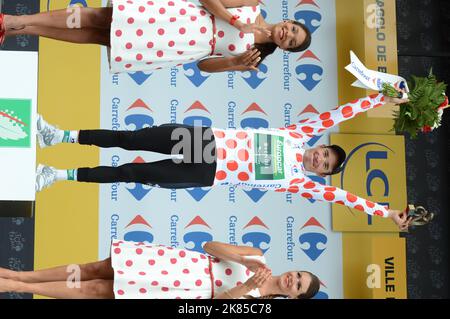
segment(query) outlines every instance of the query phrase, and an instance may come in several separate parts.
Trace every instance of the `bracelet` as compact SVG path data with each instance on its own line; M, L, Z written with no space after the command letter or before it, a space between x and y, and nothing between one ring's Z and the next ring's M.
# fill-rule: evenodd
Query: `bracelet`
M233 15L230 20L229 23L230 25L234 25L239 18L239 16L235 15Z
M224 293L229 297L232 299L236 299L230 294L229 290L225 290Z

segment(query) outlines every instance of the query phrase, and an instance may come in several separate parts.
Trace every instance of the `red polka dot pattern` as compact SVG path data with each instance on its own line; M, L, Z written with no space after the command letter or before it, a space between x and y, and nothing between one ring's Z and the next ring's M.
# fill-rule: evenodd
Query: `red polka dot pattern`
M209 13L201 7L188 1L133 1L117 0L112 3L116 10L111 28L114 35L111 40L111 72L151 71L177 66L206 57L211 53L212 25ZM226 22L216 18L217 33L214 54L221 56L227 56L236 55L244 52L254 44L254 35L241 32ZM260 12L258 6L255 11L249 7L245 7L239 12L240 20L244 22L253 23ZM146 52L142 51L147 48L142 46L142 42L138 40L144 37L154 40L154 51ZM130 56L122 52L126 44L125 40L133 46L129 50L139 50ZM191 48L182 54L180 48L187 46ZM229 8L230 13L235 14L239 8ZM142 54L143 59L137 60L136 57L138 53ZM151 27L154 23L158 28Z
M297 186L292 186L288 188L288 191L292 193L298 193L299 191L299 187Z
M238 174L238 178L239 180L244 182L249 180L249 176L246 172L242 172Z
M227 164L227 168L231 171L235 171L237 170L239 166L237 162L235 161L229 161Z
M220 181L222 181L226 179L227 175L225 171L218 171L216 174L216 179Z
M231 149L232 149L236 148L237 144L236 140L232 139L230 139L226 141L226 146Z

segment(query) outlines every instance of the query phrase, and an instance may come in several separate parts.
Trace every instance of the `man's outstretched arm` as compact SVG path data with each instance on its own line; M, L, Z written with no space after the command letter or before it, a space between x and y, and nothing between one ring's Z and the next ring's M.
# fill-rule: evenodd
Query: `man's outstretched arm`
M356 100L350 102L340 106L332 110L321 113L313 116L308 119L303 120L296 124L290 126L286 129L295 130L298 134L310 136L310 137L323 134L324 131L344 121L354 118L356 115L381 106L385 104L387 98L381 93L379 94L375 94Z
M370 215L378 216L386 218L391 218L402 230L406 228L408 223L405 216L401 217L402 213L398 211L391 210L388 208L377 203L367 200L336 187L324 185L313 181L307 177L292 180L289 188L285 189L281 189L276 192L288 191L288 192L300 194L303 198L311 199L344 205L351 208L364 212Z

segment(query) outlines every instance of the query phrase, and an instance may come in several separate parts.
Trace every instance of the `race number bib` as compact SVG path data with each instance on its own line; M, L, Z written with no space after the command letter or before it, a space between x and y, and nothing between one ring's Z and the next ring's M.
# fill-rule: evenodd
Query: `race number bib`
M284 163L284 137L280 136L263 134L256 133L255 136L255 180L281 180L285 178Z

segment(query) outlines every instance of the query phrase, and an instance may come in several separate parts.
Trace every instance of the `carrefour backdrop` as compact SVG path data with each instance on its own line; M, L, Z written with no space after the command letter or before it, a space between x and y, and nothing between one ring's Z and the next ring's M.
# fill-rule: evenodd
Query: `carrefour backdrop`
M106 50L102 50L100 127L116 130L135 130L148 126L166 123L179 123L192 124L194 120L201 120L204 125L227 128L250 127L282 127L338 105L336 39L336 13L334 0L287 0L281 1L262 1L261 8L266 21L273 23L286 19L293 19L306 24L313 33L313 43L308 51L300 53L287 53L279 50L263 62L259 72L230 72L211 74L200 72L194 63L175 68L148 73L139 72L128 74L113 75L109 73ZM295 195L227 187L170 190L153 188L145 185L117 183L100 185L99 217L99 258L109 257L109 245L113 238L159 243L201 251L203 241L215 240L241 245L251 245L262 249L274 273L280 273L291 270L308 270L318 275L323 283L319 298L343 298L342 267L342 247L341 234L331 231L331 205L326 203L309 201ZM167 157L144 152L131 152L113 148L100 151L100 164L114 166L132 162L152 161ZM309 147L329 143L328 133L309 142ZM330 181L312 176L314 180L325 183Z

